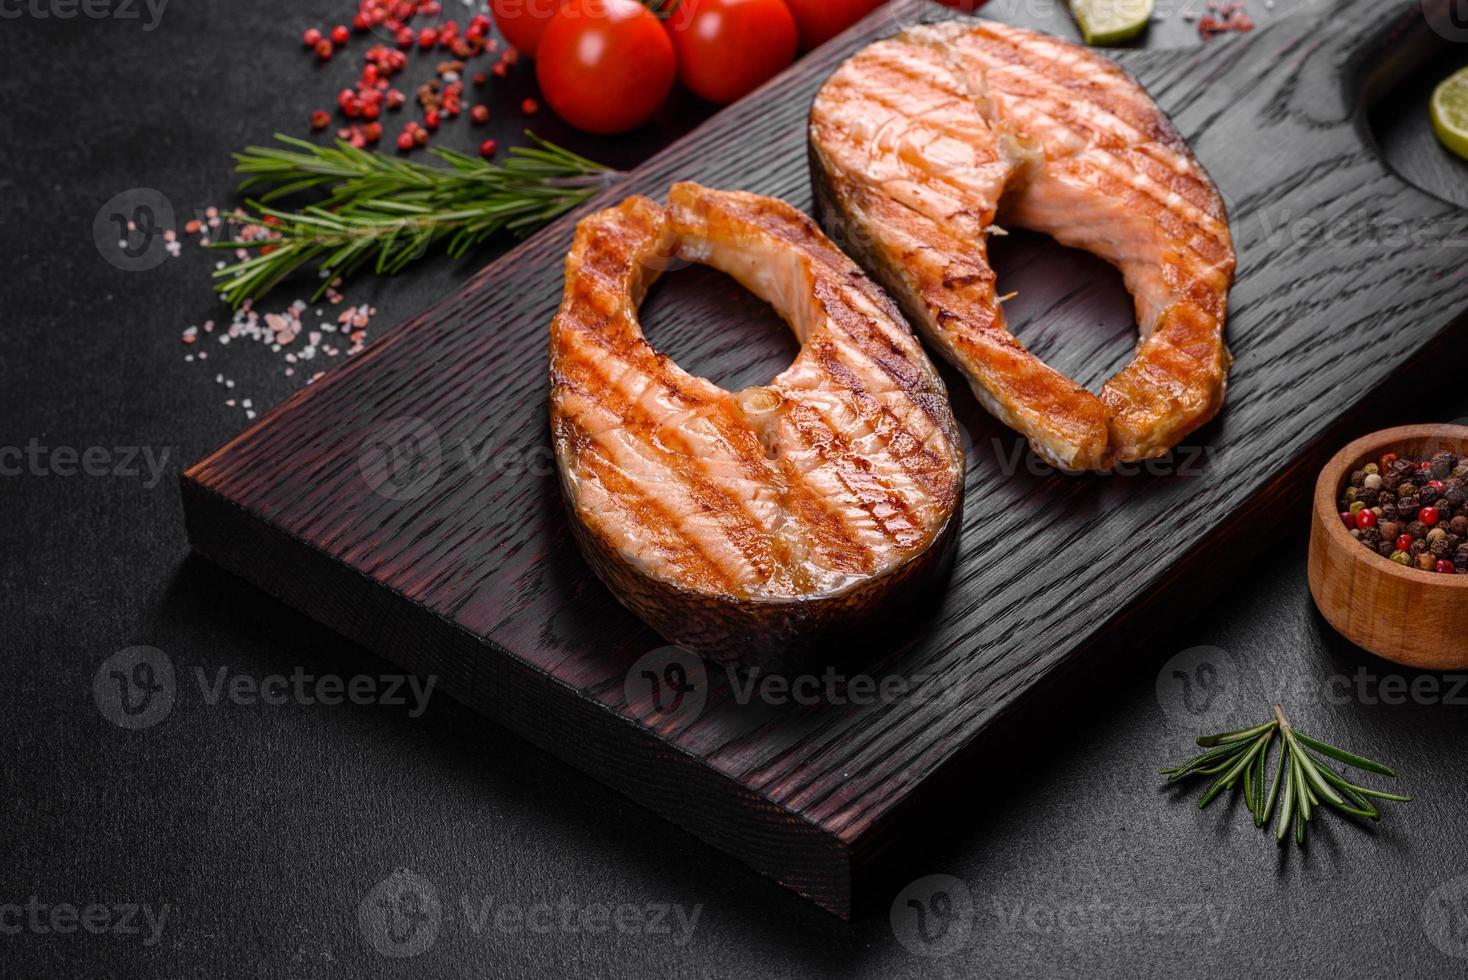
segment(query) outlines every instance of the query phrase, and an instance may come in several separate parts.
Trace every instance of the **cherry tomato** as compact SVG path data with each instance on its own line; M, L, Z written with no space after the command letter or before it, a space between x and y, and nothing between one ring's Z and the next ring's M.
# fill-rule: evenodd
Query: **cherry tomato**
M732 103L793 63L797 45L797 25L783 0L683 0L666 23L676 51L679 78L688 89L700 97L716 103Z
M800 49L805 50L813 49L841 32L882 4L885 0L784 0L797 21Z
M637 0L568 0L550 21L541 37L537 58L537 77L546 100L555 112L578 129L597 134L614 134L635 128L652 116L667 98L678 72L673 42L659 20Z
M535 57L546 28L551 20L566 0L489 0L495 24L508 43L527 56Z

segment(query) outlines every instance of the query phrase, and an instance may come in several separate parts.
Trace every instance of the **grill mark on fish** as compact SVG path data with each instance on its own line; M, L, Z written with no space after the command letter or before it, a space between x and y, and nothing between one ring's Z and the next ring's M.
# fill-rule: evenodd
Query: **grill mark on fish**
M867 551L853 536L850 530L833 517L822 502L823 496L797 471L783 473L779 490L787 502L797 503L806 516L822 524L819 542L822 556L827 556L845 569L853 565L853 554L869 559ZM768 481L770 474L770 462L748 429L735 423L726 407L699 417L709 423L725 446L729 448L747 478L752 482ZM568 353L558 359L556 380L594 403L600 403L611 410L624 407L625 402L600 373L595 376L603 383L594 389L586 387L579 377L566 371L567 364L578 363ZM669 394L680 394L683 389L671 383L667 374L651 380ZM645 419L650 425L655 423L639 405L625 404L626 417ZM658 432L678 439L691 456L693 452L690 445L675 428L659 427ZM746 508L742 514L752 523L756 517ZM690 408L697 409L713 404L702 402ZM726 497L732 501L735 495L727 493ZM594 362L597 369L603 362Z
M700 618L687 604L714 600L722 627L717 641L746 644L764 630L779 644L840 620L860 621L859 609L837 617L838 597L858 593L875 601L930 566L962 495L963 458L940 378L900 319L893 303L802 214L780 201L675 184L666 209L639 197L583 220L567 259L567 290L551 330L550 361L552 433L562 484L584 553L620 598L676 643L683 637L681 611ZM646 342L635 312L646 286L671 257L720 266L780 308L802 336L802 351L790 368L761 389L736 395L689 374Z
M937 379L921 371L911 359L911 350L902 348L888 335L877 330L868 319L862 317L830 293L829 286L817 284L817 297L824 300L832 323L875 365L893 382L913 406L922 413L935 428L942 429L951 417L946 404L937 404L930 395ZM850 378L855 382L855 375L850 373Z
M601 447L592 440L581 441L578 459L586 477L596 480L605 489L608 502L619 511L627 522L656 547L666 560L677 564L689 577L691 584L734 592L736 586L721 566L703 551L688 533L656 499L644 491L601 453Z
M846 389L854 400L870 413L876 414L885 425L873 425L887 447L908 473L932 498L946 503L952 495L951 479L945 479L942 459L926 445L919 435L910 429L888 408L865 390L857 376L825 344L815 348L818 362L824 371ZM921 411L937 410L923 405L915 401Z
M1024 66L1040 84L1054 84L1056 80L1093 81L1087 90L1101 97L1086 100L1143 137L1142 141L1154 140L1172 146L1187 146L1170 121L1150 100L1137 101L1135 84L1118 65L1085 54L1084 63L1074 46L1066 46L1037 32L982 28L974 34L990 41L983 53L1007 58L1011 64ZM1093 70L1091 74L1063 74L1087 63ZM1062 92L1067 99L1075 94L1076 85L1065 85ZM1037 56L1046 49L1058 55L1048 59ZM1029 55L1021 44L1029 44L1034 56Z
M912 306L918 324L969 377L986 408L1027 434L1040 454L1068 468L1098 468L1159 454L1218 412L1230 358L1221 341L1234 260L1223 202L1169 119L1121 68L1086 49L1033 32L977 20L918 27L862 50L839 69L818 95L810 117L813 159L827 182L823 191L849 221L864 220L875 232L873 245L863 248L869 267ZM1003 224L1029 227L1090 251L1120 268L1136 302L1140 341L1134 361L1104 385L1099 398L1043 369L1004 326L983 244L989 225L974 232L968 215L983 214L993 203ZM935 141L955 136L953 117L938 123L914 109L956 86L964 92L975 118L966 119L980 156L996 150L1014 164L999 194L985 181L926 154ZM909 117L927 141L893 149L869 139L865 161L859 141L873 130L857 118L862 111ZM892 181L920 182L971 202L956 213L932 213L933 195L906 187L894 194ZM914 241L961 256L978 269L942 268L914 246ZM926 220L954 239L946 243L919 230ZM1064 409L1060 420L1048 418L1047 404ZM926 53L906 57L903 46Z
M715 484L695 467L696 450L680 429L663 425L651 416L642 405L630 399L604 376L595 362L569 357L561 360L558 376L567 389L583 396L600 410L629 428L640 427L657 436L639 440L639 447L655 455L659 463L683 484L692 499L718 520L727 539L743 556L761 578L767 580L775 574L775 559L753 511L732 492ZM725 446L735 454L736 461L753 475L768 477L757 441L747 438L742 446L725 438Z
M895 291L911 288L926 314L915 310L912 320L951 361L981 374L970 376L977 396L990 412L1022 431L1029 431L1023 411L1042 412L1077 454L1092 457L1104 451L1108 436L1103 401L1039 360L1008 331L993 287L995 278L987 262L983 239L964 240L935 223L913 224L924 217L898 201L860 191L860 185L845 184L832 188L835 194L858 198L862 203L848 208L872 213L875 238L901 257L879 264L876 272ZM918 269L922 261L937 255L948 263L937 278L899 275L896 268ZM958 277L972 282L957 291L941 292L936 283L954 280L952 262L961 262L965 273ZM906 236L923 234L926 228L942 240L942 247ZM1006 393L1007 398L990 394L991 387Z
M877 528L894 544L901 548L911 547L922 530L909 519L908 505L896 491L871 473L867 459L853 453L848 441L814 406L797 404L786 415L786 420L800 436L805 445L833 467L835 477L851 496L851 502L868 514ZM882 506L890 507L890 512L881 511Z

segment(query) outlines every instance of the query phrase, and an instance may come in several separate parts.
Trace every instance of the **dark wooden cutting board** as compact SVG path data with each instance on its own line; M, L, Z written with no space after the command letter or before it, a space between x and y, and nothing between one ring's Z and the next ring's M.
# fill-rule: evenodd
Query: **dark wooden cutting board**
M460 292L386 334L365 353L294 396L182 477L189 538L197 551L405 668L440 676L439 688L835 912L847 915L863 889L954 818L953 787L983 785L985 734L1105 638L1165 600L1206 601L1212 565L1242 538L1235 523L1271 505L1356 408L1429 346L1454 336L1468 302L1468 243L1462 209L1412 187L1383 165L1365 121L1369 103L1450 40L1449 6L1357 0L1330 8L1328 24L1301 18L1199 49L1117 55L1171 114L1227 198L1240 259L1228 332L1235 363L1226 411L1172 458L1134 476L1063 477L1031 467L1022 442L987 416L950 373L950 393L968 439L967 497L957 561L948 589L904 626L904 638L835 665L837 697L820 690L813 703L742 695L724 670L675 653L619 605L582 562L568 532L547 445L546 329L561 297L561 265L574 220L552 226L474 277ZM809 208L804 119L814 91L839 61L868 41L942 10L919 0L900 0L647 163L589 207L600 207L636 191L660 198L678 178L772 194ZM1131 308L1115 274L1094 260L1020 234L997 249L1001 286L1021 293L1007 308L1016 333L1046 360L1094 389L1131 356ZM691 369L734 389L775 375L796 352L768 309L707 269L667 276L644 308L650 338Z

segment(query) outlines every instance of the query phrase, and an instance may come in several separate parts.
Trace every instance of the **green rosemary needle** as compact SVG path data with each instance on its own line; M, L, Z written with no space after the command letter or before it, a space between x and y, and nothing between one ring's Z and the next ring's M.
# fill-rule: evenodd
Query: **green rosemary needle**
M501 231L523 236L564 214L612 183L621 174L527 133L534 145L511 148L504 163L496 164L440 147L430 151L447 166L432 165L360 149L344 141L326 147L277 133L283 147L250 147L235 155L236 172L246 177L239 190L260 195L247 201L247 208L228 216L232 227L267 228L266 234L210 243L214 248L247 249L255 254L215 272L216 290L233 306L262 297L287 277L305 267L316 266L323 279L312 301L322 296L334 279L351 275L369 264L376 274L393 275L441 242L453 258ZM271 203L306 191L324 195L317 201L294 210L275 206Z
M1390 793L1355 784L1336 771L1329 760L1394 779L1397 774L1388 767L1312 737L1293 727L1278 704L1274 706L1275 718L1252 728L1197 738L1198 745L1206 750L1181 765L1160 770L1170 782L1194 776L1216 776L1198 804L1203 808L1223 792L1241 785L1245 803L1259 828L1269 823L1278 802L1279 810L1273 832L1281 843L1293 832L1298 845L1306 843L1307 826L1324 804L1353 817L1376 820L1381 816L1372 799L1409 802L1412 797ZM1269 756L1276 740L1281 743L1266 793L1265 788Z

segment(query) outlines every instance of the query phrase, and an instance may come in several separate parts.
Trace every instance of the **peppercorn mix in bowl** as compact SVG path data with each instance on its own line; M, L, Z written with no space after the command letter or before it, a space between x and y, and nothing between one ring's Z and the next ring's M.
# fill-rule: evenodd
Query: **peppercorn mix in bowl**
M1360 438L1340 451L1319 474L1312 516L1309 573L1312 594L1323 616L1350 641L1385 658L1414 667L1443 670L1468 668L1468 426L1432 425L1391 428Z
M1391 452L1351 473L1338 499L1339 515L1349 534L1378 554L1400 564L1427 572L1468 575L1468 460L1445 448L1430 457L1414 458Z

